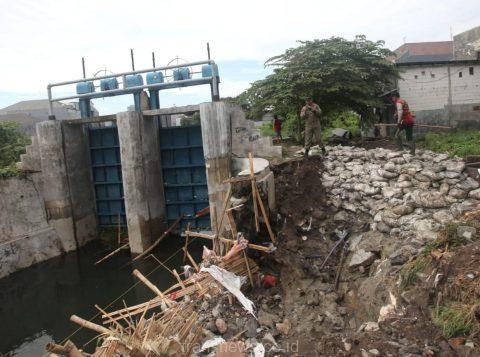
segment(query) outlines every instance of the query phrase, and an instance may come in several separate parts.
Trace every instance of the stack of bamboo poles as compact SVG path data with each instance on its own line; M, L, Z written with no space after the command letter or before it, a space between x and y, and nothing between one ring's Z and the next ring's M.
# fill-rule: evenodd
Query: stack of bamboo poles
M71 315L71 320L81 326L99 333L98 339L104 341L91 356L111 357L119 355L124 356L189 356L194 346L198 345L202 337L202 326L198 320L199 316L197 312L199 302L208 294L209 298L214 298L224 294L226 290L207 272L197 272L187 279L183 280L177 275L179 282L163 292L137 270L132 273L151 290L155 293L156 297L143 303L111 312L107 312L96 306L102 314L103 326L83 319L75 315ZM247 260L241 255L237 255L228 261L219 263L219 266L239 276L247 276L249 270L252 275L258 273L258 267L252 259ZM56 354L74 357L84 357L90 354L80 351L69 340L64 346L53 344L47 344L47 351ZM146 315L149 311L153 313L148 319Z

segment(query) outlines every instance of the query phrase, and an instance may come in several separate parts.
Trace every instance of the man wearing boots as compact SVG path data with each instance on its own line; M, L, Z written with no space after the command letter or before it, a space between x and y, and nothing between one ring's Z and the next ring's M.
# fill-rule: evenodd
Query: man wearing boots
M322 112L319 106L315 103L313 101L311 97L306 98L306 104L301 110L300 116L305 119L305 156L307 156L313 142L313 137L315 137L316 144L317 142L321 148L323 154L325 155L326 151L322 140L322 136L320 122L320 117Z
M413 133L414 119L412 114L409 109L408 103L403 99L400 98L398 93L394 93L391 98L393 103L395 104L395 116L397 120L398 129L395 134L396 139L399 150L403 150L403 144L402 139L403 131L405 131L406 141L407 139L407 144L410 148L410 154L415 155L415 142L413 137Z

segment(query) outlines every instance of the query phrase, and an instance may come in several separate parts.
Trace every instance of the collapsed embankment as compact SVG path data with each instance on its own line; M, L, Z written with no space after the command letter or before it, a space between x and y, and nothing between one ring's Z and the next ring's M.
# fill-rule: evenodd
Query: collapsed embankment
M475 220L462 218L465 213L480 208L480 191L478 182L465 174L463 160L423 151L416 156L380 149L368 150L350 147L333 147L326 158L295 159L275 167L277 200L279 209L277 220L279 246L269 265L278 274L280 282L276 305L260 304L259 316L269 313L268 320L259 319L262 325L269 327L278 344L272 351L283 350L287 356L295 352L300 356L337 355L360 355L364 356L387 355L474 355L478 348L475 326L479 324L468 314L470 329L456 332L470 337L457 340L447 340L456 334L447 334L439 316L455 301L451 292L441 292L446 281L462 279L468 271L472 283L468 290L471 307L480 297L476 281L480 273L465 259L454 258L471 249L476 252L478 233ZM348 232L347 244L340 244L334 249L344 230ZM274 323L285 322L291 329L286 333ZM458 251L448 252L462 244L469 244ZM465 264L456 270L447 268L461 263ZM299 351L291 351L292 345Z
M203 272L190 277L164 292L173 306L163 306L156 316L145 315L151 304L162 305L166 297L153 288L158 296L149 302L126 309L137 317L126 326L112 325L115 331L95 327L105 335L115 333L118 339L105 338L96 355L114 355L120 345L130 351L158 355L189 355L195 345L214 344L220 341L242 340L236 345L248 356L359 356L449 356L478 354L478 332L477 310L480 293L480 272L474 263L480 260L478 216L470 212L480 207L479 183L465 175L463 160L422 151L416 156L380 149L368 150L350 147L329 148L329 156L293 159L273 167L278 211L272 222L277 234L277 245L274 253L248 251L249 255L257 261L250 268L260 269L258 281L249 281L255 287L245 294L254 301L256 318L242 308L232 295ZM253 230L248 196L250 185L234 192L234 199L243 202L235 220L239 230L246 232L253 243L261 244L265 231L257 235ZM239 255L225 268L235 271L233 265L241 267L237 272L248 280L246 261ZM215 355L217 347L212 345L196 355ZM105 323L119 312L104 314Z

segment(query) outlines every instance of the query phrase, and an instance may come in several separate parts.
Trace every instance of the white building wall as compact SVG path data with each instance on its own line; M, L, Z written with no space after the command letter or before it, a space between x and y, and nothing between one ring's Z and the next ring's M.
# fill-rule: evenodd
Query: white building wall
M447 66L426 65L416 66L401 67L402 73L398 85L401 96L409 103L411 110L415 111L444 109L448 104L449 85L448 80L448 70ZM450 65L452 105L480 103L480 65ZM473 67L473 74L470 74L470 67ZM462 73L461 78L458 73Z
M410 66L406 67L401 67L402 72L401 75L402 79L398 80L398 85L401 97L405 99L409 104L411 110L416 111L442 109L448 104L448 71L447 66Z
M452 105L461 104L476 104L480 103L480 65L476 65L474 66L460 66L452 67L451 77L452 85ZM473 68L473 74L470 74L470 68Z

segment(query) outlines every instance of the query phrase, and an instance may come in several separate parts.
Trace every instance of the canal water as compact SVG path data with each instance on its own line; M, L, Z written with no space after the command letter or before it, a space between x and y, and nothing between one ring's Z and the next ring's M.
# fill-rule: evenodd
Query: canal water
M154 297L153 293L145 287L131 273L136 268L163 291L176 282L171 274L150 257L138 263L130 264L131 258L127 251L123 251L100 265L95 267L94 263L110 251L99 242L94 242L80 250L52 259L15 273L0 281L0 355L13 356L43 356L46 343L53 341L59 343L68 338L80 348L92 352L95 347L95 341L91 341L96 334L84 329L74 333L78 326L68 320L73 313L88 320L97 314L94 303L103 308L123 294L122 298L105 310L110 311L123 307L122 299L128 305L144 302ZM166 264L170 268L178 269L183 263L183 250L184 239L176 236L170 236L161 243L153 253L162 262L180 249ZM195 241L190 245L189 250L197 261L201 253L201 241ZM93 322L101 323L98 316Z

